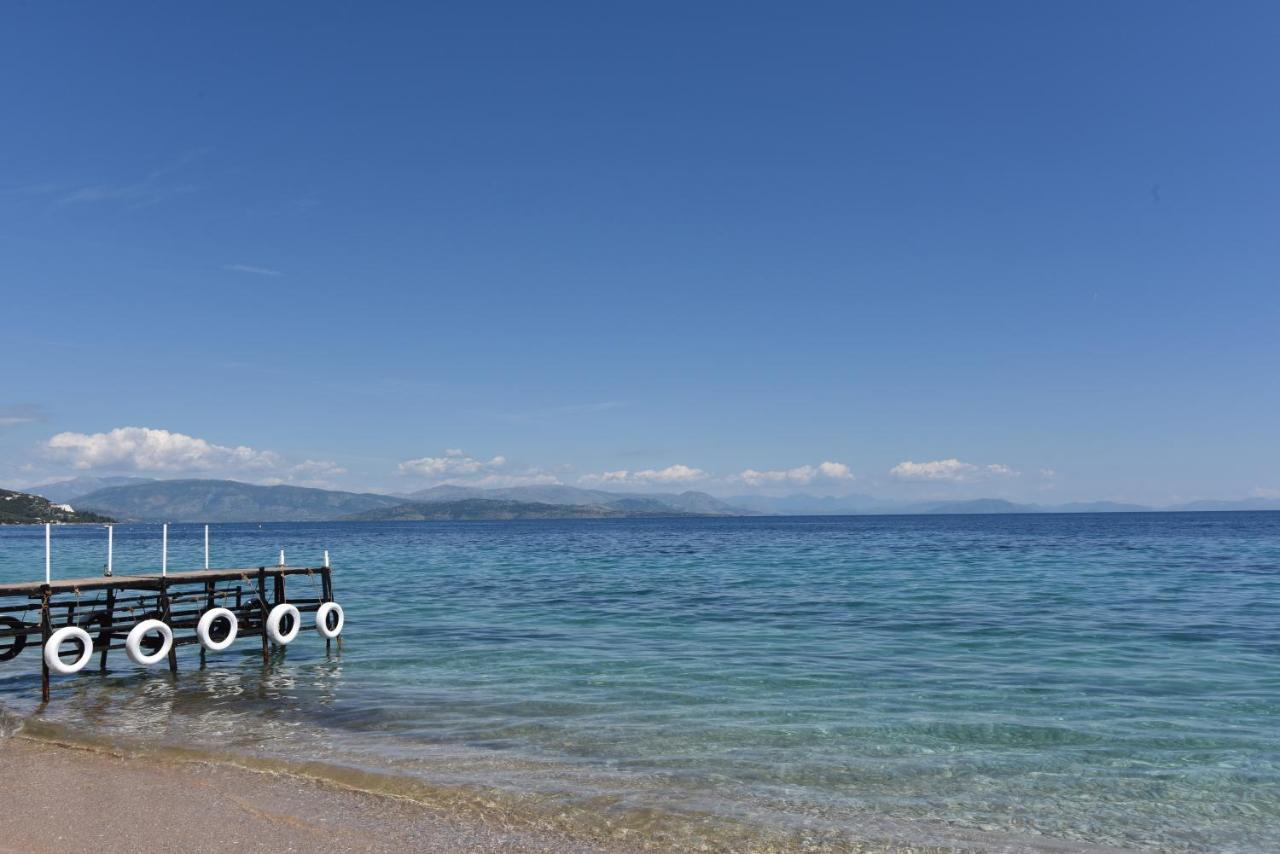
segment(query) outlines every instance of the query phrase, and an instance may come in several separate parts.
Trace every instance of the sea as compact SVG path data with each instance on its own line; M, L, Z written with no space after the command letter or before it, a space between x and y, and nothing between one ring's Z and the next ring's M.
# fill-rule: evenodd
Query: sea
M212 565L239 566L318 564L329 550L337 599L347 614L341 647L330 650L311 626L264 665L258 639L244 639L200 665L195 646L181 648L178 673L139 667L113 652L109 670L54 678L51 703L41 706L38 649L0 664L0 733L312 776L481 816L676 849L768 849L1280 851L1280 513L1206 513L630 519L556 521L226 524L211 526ZM98 526L60 526L53 531L53 576L98 575L106 559L106 532ZM43 577L43 528L0 527L0 583ZM162 537L158 524L115 527L115 572L158 571ZM173 525L169 532L169 569L198 568L203 564L203 525ZM305 575L288 581L294 595L314 595Z

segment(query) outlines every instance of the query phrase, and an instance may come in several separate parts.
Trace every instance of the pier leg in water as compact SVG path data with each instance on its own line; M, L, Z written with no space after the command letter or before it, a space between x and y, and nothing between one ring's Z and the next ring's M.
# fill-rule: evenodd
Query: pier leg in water
M265 567L260 567L258 571L258 597L261 619L262 655L264 664L270 664L270 657L267 631L266 627L268 611L266 600Z
M167 589L167 581L162 578L160 584L160 595L161 619L167 624L171 624L171 619L170 604ZM177 668L176 643L171 643L168 655L169 670L173 673L177 673Z
M41 622L41 633L42 637L41 650L42 682L42 702L47 703L50 698L49 667L44 658L43 652L51 634L49 608L50 588L47 584L42 587Z
M322 581L322 602L328 602L332 601L332 586L331 571L327 559L328 553L326 550L326 565L323 567L321 575ZM332 653L332 640L326 637L326 654Z
M213 582L206 582L205 586L206 600L206 611L211 610L215 604L215 587ZM206 666L206 651L202 643L200 651L200 669L204 670Z
M106 595L106 602L105 617L102 630L99 634L98 643L100 647L100 671L106 672L107 659L111 638L111 632L113 619L115 596L115 588L108 588Z

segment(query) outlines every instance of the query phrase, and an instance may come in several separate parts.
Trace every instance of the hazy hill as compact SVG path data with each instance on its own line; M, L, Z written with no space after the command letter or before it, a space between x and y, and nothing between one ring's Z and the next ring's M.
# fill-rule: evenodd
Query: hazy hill
M30 493L43 496L56 503L71 503L85 495L105 488L143 483L155 481L151 478L118 476L104 477L82 476L28 488Z
M614 506L553 504L485 498L466 498L452 501L409 502L394 507L369 510L346 517L350 521L462 521L585 518L616 518L642 516L672 516L672 511L664 506L656 512L622 509Z
M1153 512L1153 508L1144 505L1124 503L1109 501L1096 501L1094 502L1075 502L1044 508L1047 512L1076 513L1132 512Z
M744 510L703 492L691 491L680 493L622 493L560 485L543 485L488 489L443 485L406 495L417 502L438 502L477 498L568 506L616 507L620 509L661 511L718 515L741 515Z
M138 478L80 478L41 486L54 501L126 520L240 522L289 521L323 521L350 518L516 518L713 515L826 515L1156 512L1157 508L1106 501L1042 505L993 498L904 502L859 495L830 497L795 494L786 496L742 495L723 500L702 492L662 493L615 492L562 485L530 486L490 489L445 484L405 496L346 492L290 486L261 486L233 481L193 479L160 481ZM1191 511L1220 510L1280 510L1280 498L1254 498L1235 501L1199 501L1158 510ZM475 500L485 503L433 510L403 509L394 516L374 512L410 505L453 504ZM108 482L115 484L70 498L85 487ZM544 505L539 509L514 505ZM553 514L544 507L561 508Z
M1201 500L1174 506L1166 509L1177 511L1251 511L1280 510L1280 498L1249 498L1238 500Z
M1042 508L1035 505L1018 504L1002 499L975 499L971 500L942 502L920 505L913 505L914 509L907 512L927 514L989 514L1034 513L1044 512Z
M0 489L0 524L69 523L101 523L115 521L108 517L84 511L67 512L42 496Z
M323 521L336 519L367 510L390 507L403 503L403 499L369 493L354 493L283 485L263 486L224 480L167 480L106 488L82 496L77 502L85 508L107 513L122 519L142 521L213 522Z
M725 500L731 505L758 513L773 515L858 515L883 512L901 507L899 503L891 502L865 495L831 496L817 496L798 493L785 496L749 495L736 495Z
M402 494L403 499L421 502L452 501L480 497L486 493L484 489L476 487L466 487L449 484L445 484L414 492Z
M784 496L740 495L727 499L730 504L763 513L779 515L834 515L915 514L1051 513L1153 512L1152 507L1106 501L1069 503L1060 505L1041 505L988 498L967 500L914 502L891 501L864 495L853 495L837 497L821 497L803 494ZM1263 508L1213 507L1200 509L1267 509ZM1203 502L1216 505L1228 502Z

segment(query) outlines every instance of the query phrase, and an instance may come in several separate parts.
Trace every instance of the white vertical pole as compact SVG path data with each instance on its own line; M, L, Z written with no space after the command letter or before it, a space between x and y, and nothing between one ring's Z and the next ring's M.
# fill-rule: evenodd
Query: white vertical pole
M107 575L113 575L113 526L108 524L108 544L107 567Z
M282 567L286 565L285 552L282 548L280 551L279 564Z
M162 576L167 575L167 545L168 523L164 523L162 530Z
M209 529L209 525L204 525L204 567L206 570L210 568L210 564Z
M51 524L46 523L45 528L45 583L48 584L51 582Z
M328 550L324 550L324 559L323 564L324 568L330 568L330 559Z

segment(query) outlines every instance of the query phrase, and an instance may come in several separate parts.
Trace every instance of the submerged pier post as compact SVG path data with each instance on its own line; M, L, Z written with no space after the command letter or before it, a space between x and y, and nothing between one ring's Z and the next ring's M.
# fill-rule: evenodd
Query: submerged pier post
M285 594L285 579L283 574L274 575L273 582L273 597L274 595L273 607L286 601ZM281 631L284 631L285 625L283 619L281 622ZM283 652L284 647L277 646ZM283 560L283 550L281 556ZM281 566L285 565L282 562Z
M163 575L160 581L160 601L161 619L167 624L171 624L171 615L170 600L168 594L168 581ZM178 669L175 643L170 643L168 655L168 662L171 673L176 673Z
M110 645L115 601L115 587L107 588L103 627L99 634L100 656L100 671L106 672L107 658Z
M266 599L265 567L259 567L257 580L258 596L261 619L262 653L264 665L270 663L270 655L268 642L267 623L268 609Z
M206 603L206 612L215 608L215 586L213 581L208 581L205 583ZM205 669L206 663L206 650L202 642L200 650L200 670Z
M49 640L51 632L49 608L51 591L48 581L41 589L41 632L42 702L47 703L50 698L49 666L43 654L44 649Z
M328 551L326 550L324 554L324 562L321 572L322 602L328 602L333 601L331 571ZM332 652L332 640L326 637L326 654Z

